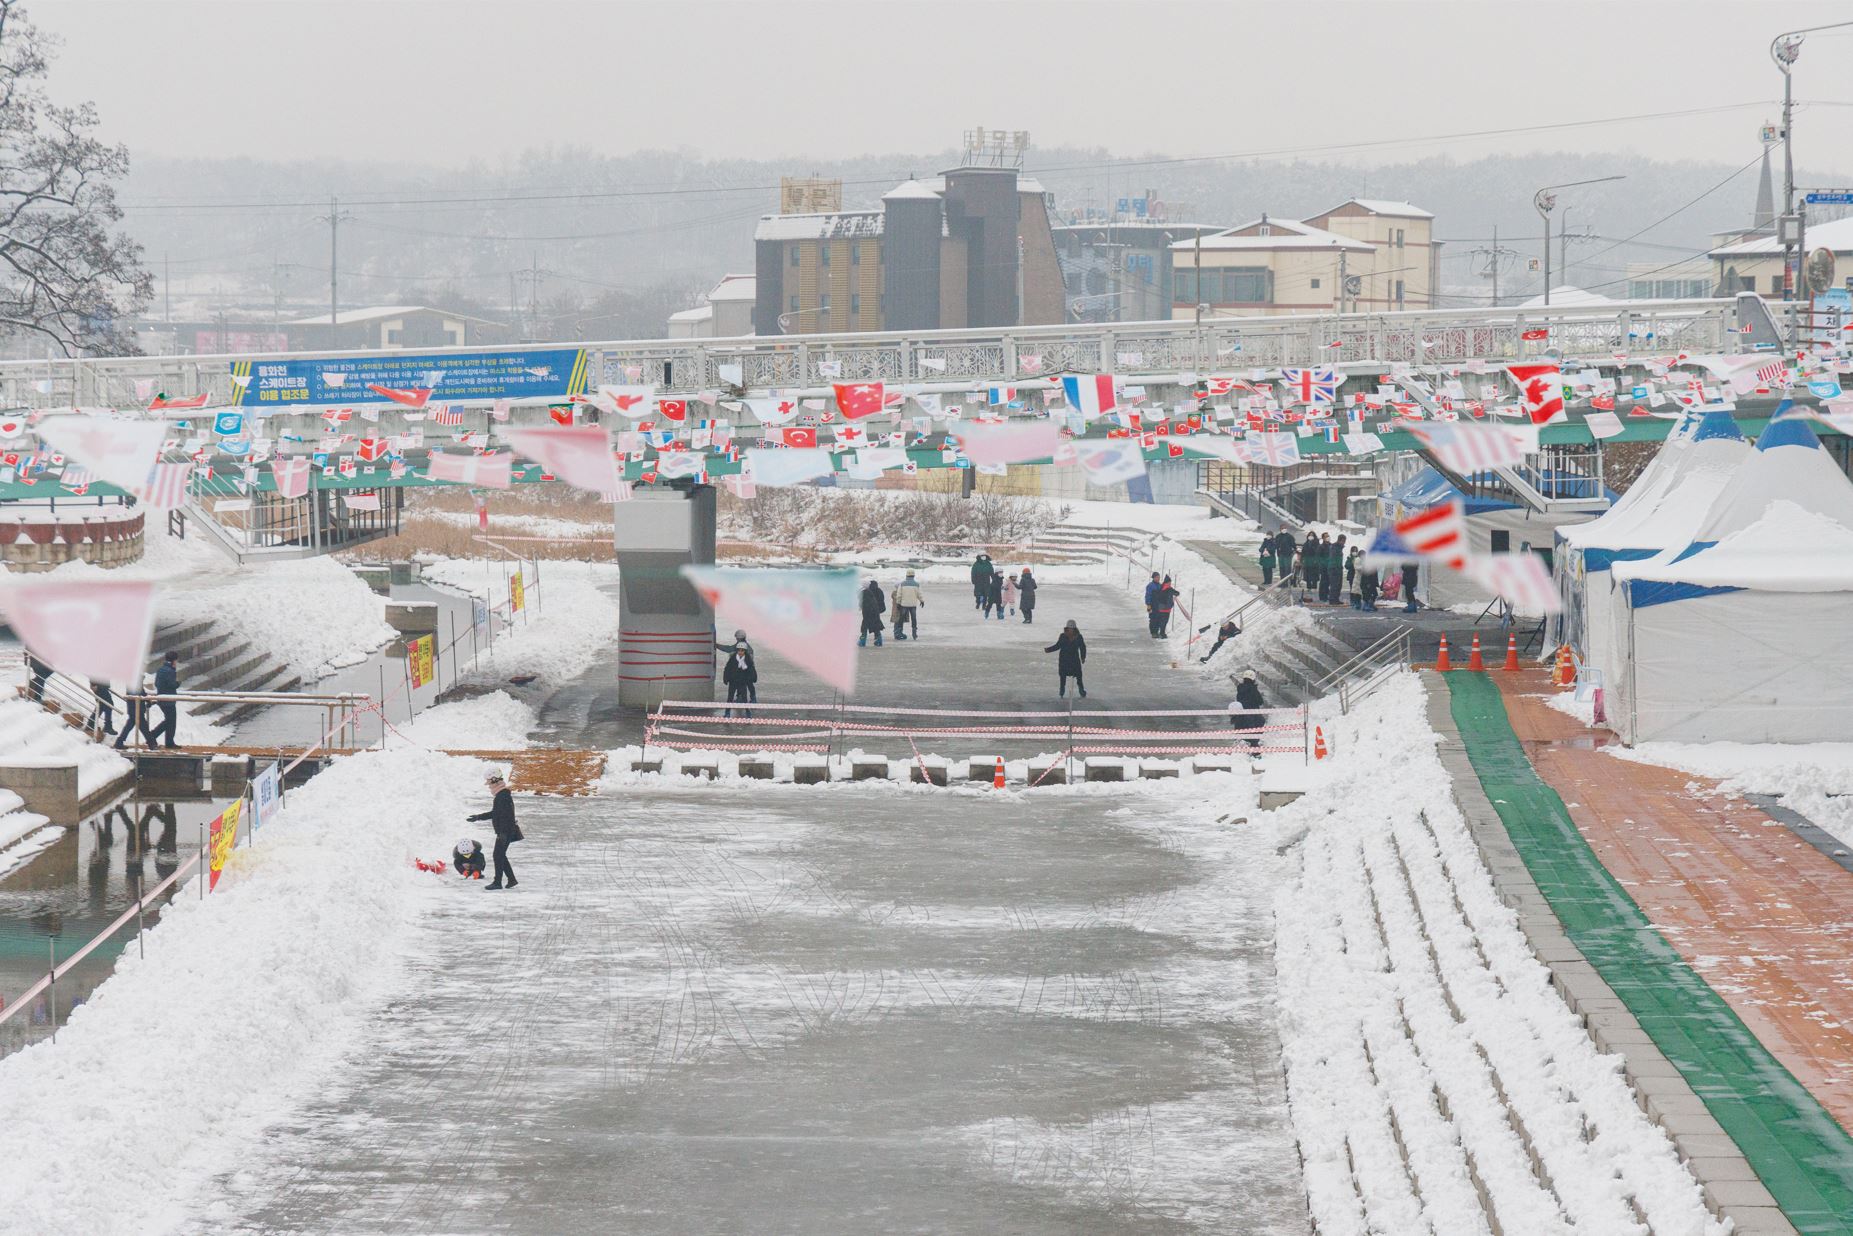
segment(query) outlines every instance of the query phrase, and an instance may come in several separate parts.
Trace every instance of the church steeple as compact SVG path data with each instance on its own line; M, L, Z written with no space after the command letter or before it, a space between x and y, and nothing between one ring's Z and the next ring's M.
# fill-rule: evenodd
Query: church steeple
M1753 224L1754 229L1760 231L1773 230L1775 221L1775 209L1773 201L1773 183L1769 148L1766 144L1763 150L1760 177Z

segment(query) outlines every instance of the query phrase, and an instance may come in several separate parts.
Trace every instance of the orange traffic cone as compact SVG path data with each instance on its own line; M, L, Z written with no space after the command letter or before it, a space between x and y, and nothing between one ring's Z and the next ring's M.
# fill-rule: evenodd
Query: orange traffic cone
M1515 633L1509 633L1508 644L1505 661L1503 667L1504 671L1517 672L1520 668Z
M1476 630L1472 637L1470 653L1469 670L1477 672L1483 672L1485 668L1483 660L1479 634Z
M1315 726L1315 739L1313 755L1315 760L1321 760L1327 757L1328 751L1323 735L1322 727Z
M1571 684L1573 676L1570 645L1566 644L1561 646L1558 651L1553 672L1553 685L1564 686Z
M1448 672L1452 670L1449 654L1447 637L1443 634L1440 639L1439 651L1435 667L1437 672Z
M1005 766L1001 756L997 756L994 772L993 783L993 789L1005 789Z

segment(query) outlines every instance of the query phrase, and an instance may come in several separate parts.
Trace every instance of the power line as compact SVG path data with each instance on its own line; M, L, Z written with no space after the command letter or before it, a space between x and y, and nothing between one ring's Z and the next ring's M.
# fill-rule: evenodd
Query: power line
M1135 160L1103 160L1025 169L1025 175L1037 176L1088 170L1136 169L1184 164L1373 149L1579 129L1593 126L1690 117L1771 106L1768 101L1750 101L1734 104L1584 120L1389 139L1269 148L1238 152ZM349 195L348 205L356 207L486 205L679 197L775 191L777 184L743 184L730 186L626 188L543 193L480 194L457 197L366 198ZM159 203L124 203L124 211L208 210L318 208L325 204L314 200L271 200ZM894 177L843 181L850 187L890 184Z

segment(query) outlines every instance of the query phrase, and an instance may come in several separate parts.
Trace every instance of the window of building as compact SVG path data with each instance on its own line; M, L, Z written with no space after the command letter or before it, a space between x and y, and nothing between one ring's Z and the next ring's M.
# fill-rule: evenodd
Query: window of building
M850 307L850 312L852 316L859 316L861 312L860 297L859 293L852 293Z
M1403 303L1405 299L1405 286L1404 281L1399 279L1395 281L1394 290L1395 301L1399 304Z
M1218 303L1266 303L1271 301L1271 274L1264 267L1222 270L1221 293Z
M1741 291L1754 291L1754 278L1751 276L1738 276L1738 289Z
M1401 248L1405 246L1405 229L1399 228L1394 231L1394 247Z
M820 297L819 307L820 315L828 315L830 308L830 297L828 293L823 293Z
M862 247L860 243L855 243L850 246L851 266L859 266L861 263L861 257Z
M1196 272L1193 268L1175 271L1175 281L1174 300L1178 303L1193 304L1198 303Z
M1310 288L1314 290L1320 289L1321 285L1321 279L1317 277L1310 278Z
M1264 237L1271 236L1271 226L1267 225L1261 225L1257 230L1257 235Z
M800 261L801 247L796 244L789 245L789 266L796 267L800 265Z
M390 346L399 344L402 340L402 333L400 329L394 328L388 328L385 332L385 343Z
M794 294L789 297L788 310L794 312L799 309L799 299L798 295Z
M831 250L829 244L820 246L820 265L824 268L829 268L831 264Z
M1783 292L1783 276L1779 274L1770 276L1770 293L1777 296Z

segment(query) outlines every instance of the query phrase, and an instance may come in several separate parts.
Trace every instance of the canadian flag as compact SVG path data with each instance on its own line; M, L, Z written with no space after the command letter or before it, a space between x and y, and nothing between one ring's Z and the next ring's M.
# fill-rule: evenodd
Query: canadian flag
M387 445L386 440L378 438L361 438L357 444L357 452L360 459L369 462L378 460L386 453Z
M598 389L600 395L620 414L635 419L648 415L654 399L654 387L630 385L601 385Z
M776 438L783 446L799 448L816 448L818 441L816 428L806 427L785 427L778 431Z
M1542 425L1564 416L1565 408L1562 392L1559 366L1552 364L1512 365L1506 368L1523 395L1526 414L1534 425Z
M421 410L426 404L432 392L430 388L414 388L406 389L394 388L369 383L367 389L395 403Z
M846 419L854 420L881 412L885 405L885 393L883 383L835 383L833 387L837 408Z
M658 412L664 419L678 423L685 422L689 405L686 399L659 399L657 403Z

